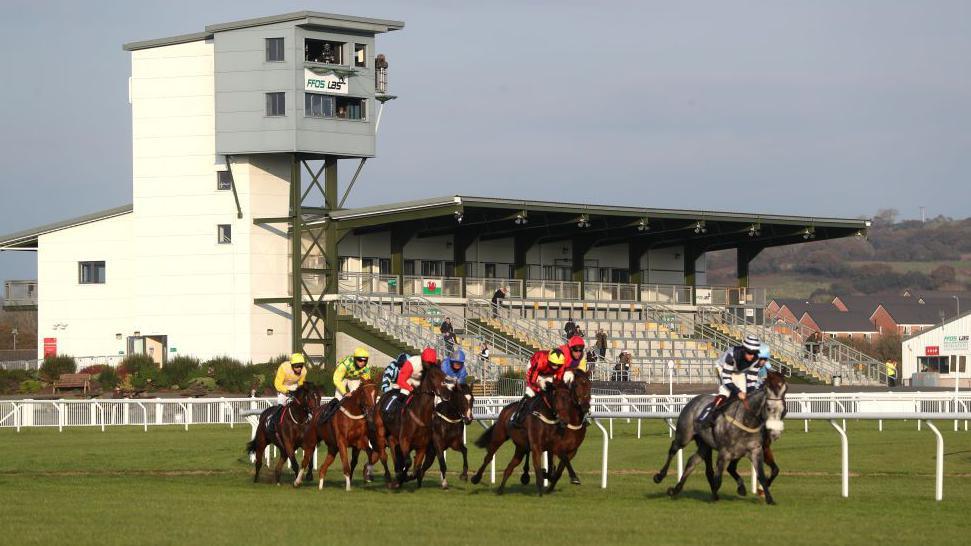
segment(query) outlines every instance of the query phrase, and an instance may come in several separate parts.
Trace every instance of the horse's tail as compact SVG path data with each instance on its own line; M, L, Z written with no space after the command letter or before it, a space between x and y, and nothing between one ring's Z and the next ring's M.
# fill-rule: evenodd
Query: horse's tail
M479 438L475 441L475 445L480 448L485 448L491 444L493 436L495 429L495 425L492 425L482 433Z
M246 449L248 453L252 454L256 452L256 442L255 438L252 440L246 443Z

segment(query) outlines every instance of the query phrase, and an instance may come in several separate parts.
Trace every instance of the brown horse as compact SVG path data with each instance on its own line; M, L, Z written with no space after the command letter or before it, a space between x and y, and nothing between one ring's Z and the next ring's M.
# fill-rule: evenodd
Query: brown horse
M509 423L518 402L508 405L501 411L495 424L485 431L476 442L477 446L487 450L483 463L471 480L473 484L479 483L486 466L499 448L508 438L515 444L515 452L505 471L497 493L502 494L509 476L524 458L527 452L531 452L534 471L537 476L545 475L542 471L542 458L545 450L560 458L559 473L575 454L585 434L583 418L586 412L577 401L575 381L568 382L557 382L550 393L541 395L539 402L535 403L533 411L526 416L521 427L511 427ZM537 491L540 496L544 493L543 480L537 479ZM587 374L579 372L585 380ZM581 377L575 370L574 377ZM524 476L523 484L528 483Z
M464 440L464 427L471 424L473 417L472 410L474 402L474 397L470 386L465 384L453 386L450 399L441 403L436 407L432 423L432 444L429 448L431 456L426 457L422 473L423 475L433 463L436 455L438 459L441 476L441 489L449 489L446 477L447 468L445 458L446 449L452 449L461 453L463 458L463 470L458 479L465 481L468 477L468 463L467 450Z
M313 415L312 424L305 433L303 440L303 461L293 486L299 488L306 470L310 467L314 451L322 440L327 446L327 454L318 471L319 489L323 489L326 472L339 451L341 459L347 492L351 490L351 480L361 450L367 451L371 463L371 446L369 440L375 427L374 415L377 402L377 386L371 379L366 379L352 392L341 400L335 413L327 420L323 421L324 407L319 408ZM369 481L369 464L364 468L364 481ZM351 459L347 456L349 447L352 453Z
M320 407L320 394L312 383L305 383L294 391L290 401L282 409L278 406L272 406L261 413L254 439L247 443L248 452L255 455L254 483L258 481L265 449L269 445L275 445L280 449L281 455L274 470L275 481L279 486L284 461L288 459L295 474L300 473L294 451L301 445L304 433L311 416Z
M396 478L388 485L392 488L397 488L411 478L416 478L418 487L422 485L424 461L432 439L432 430L431 426L436 396L446 401L450 399L451 391L444 386L444 374L437 365L424 365L420 384L413 391L407 403L401 409L395 408L384 422L386 439L394 457ZM397 394L391 391L381 397L381 409L386 408L389 400ZM410 453L415 450L414 467L416 471L412 476L407 475L411 464Z

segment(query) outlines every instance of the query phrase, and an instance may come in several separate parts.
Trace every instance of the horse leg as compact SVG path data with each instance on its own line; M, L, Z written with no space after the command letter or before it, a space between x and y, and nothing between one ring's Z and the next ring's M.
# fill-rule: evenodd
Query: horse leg
M687 479L690 475L694 468L702 458L697 451L687 460L683 475L676 485L668 489L667 492L669 496L674 497L680 493Z
M564 470L569 463L569 459L565 457L560 457L555 470L551 470L551 476L549 480L550 483L546 489L546 493L552 493L554 490L556 485L561 477Z
M747 493L747 489L743 480L736 470L740 459L735 459L729 463L726 469L728 473L735 481L737 485L737 494L744 497Z
M705 472L707 480L712 491L712 500L718 502L719 498L715 484L715 478L712 459L712 449L704 443L699 441L698 443L698 450L705 464Z
M568 456L566 460L566 468L569 474L570 478L570 483L574 485L581 485L581 482L576 472L572 466L572 458L576 456L577 450L573 450Z
M457 449L462 455L463 463L463 468L462 473L458 476L461 481L468 481L468 452L466 446L461 443Z
M775 461L774 454L768 444L763 447L764 461L770 468L771 472L767 480L767 481L770 486L781 471Z
M346 443L343 439L338 439L338 448L340 455L342 464L342 468L345 479L345 490L350 492L351 486L352 470L350 464L348 453L347 451L348 447Z
M543 463L543 459L545 455L542 449L534 445L531 450L531 458L533 463L534 471L536 478L536 486L538 495L542 496L544 492L544 480L540 477L545 475L542 467Z
M351 446L351 453L350 474L351 478L352 478L358 462L361 449L355 446ZM367 476L367 470L366 465L362 471L362 477L366 482Z
M522 460L527 452L529 450L525 447L521 447L517 445L514 455L504 471L503 477L499 487L497 490L497 494L503 494L505 485L509 477ZM484 467L486 463L483 463L483 469Z
M719 489L721 487L723 475L726 466L731 460L727 450L719 450L713 483L711 485L713 497L717 498Z
M766 503L770 505L776 504L769 490L769 483L764 471L764 457L761 445L752 451L752 459L755 463L755 465L758 481L764 492Z
M523 466L523 471L522 475L520 479L522 485L526 485L530 483L530 474L529 470L530 464L530 460L525 458ZM537 479L540 479L538 475L537 474ZM526 447L529 449L529 446Z
M444 445L443 448L437 451L437 458L439 463L441 479L441 487L443 490L447 490L449 486L446 477L447 467L445 457L445 449ZM429 463L431 463L431 457L429 457ZM427 470L427 467L431 465L429 464L425 466Z
M337 454L337 449L328 445L328 453L320 467L318 472L319 484L318 489L322 490L324 486L324 479L328 469L334 460Z
M427 451L427 446L421 446L415 450L414 468L416 473L415 476L417 483L417 487L421 489L424 475L424 468L423 468Z
M676 437L670 445L666 461L662 467L653 477L654 483L660 483L666 476L673 458L683 447L678 441Z
M295 488L300 486L307 471L307 469L311 467L313 455L316 449L316 436L311 426L311 430L305 435L303 445L303 455L298 474L293 485ZM312 469L310 473L312 474Z
M266 444L262 431L259 430L254 440L255 454L255 468L253 482L258 483L260 471L263 464L263 460Z
M287 458L283 456L284 454L283 449L281 449L280 457L278 457L277 462L274 469L274 479L277 485L281 485L281 481L280 481L282 473L282 468Z
M500 412L500 420L489 429L490 438L489 443L486 447L486 452L482 464L470 480L472 484L479 484L485 469L503 443L506 441L505 431L499 424L503 418Z

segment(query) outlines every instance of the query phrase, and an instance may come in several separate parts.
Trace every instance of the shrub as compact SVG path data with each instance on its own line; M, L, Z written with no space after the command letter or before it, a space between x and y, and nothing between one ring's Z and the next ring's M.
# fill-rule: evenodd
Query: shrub
M196 358L185 356L178 356L166 363L162 369L160 375L159 384L163 386L168 386L185 385L189 379L199 371L200 367L200 361Z
M329 370L323 365L319 366L307 363L307 377L306 381L314 383L319 389L323 396L333 396L335 391L332 378L333 376L333 370Z
M100 364L95 365L91 365L81 369L78 373L89 374L93 376L101 373L104 369L108 367L108 366Z
M216 380L210 377L196 377L191 379L190 379L187 385L187 388L198 388L200 387L208 391L212 391L216 389Z
M138 354L128 356L120 363L118 373L123 377L129 378L133 388L140 389L146 388L151 385L157 384L159 378L160 372L159 368L152 358L147 355Z
M14 394L19 392L21 384L25 381L30 379L34 379L32 373L26 370L0 370L0 394Z
M21 393L30 394L39 392L43 389L44 385L43 383L37 380L31 379L27 379L20 383L19 389Z
M120 378L116 370L109 366L105 366L97 376L96 378L97 382L101 385L102 389L106 391L114 389L120 383Z
M77 366L73 357L64 355L59 355L45 358L40 370L41 376L49 381L53 381L59 378L63 374L71 374L76 372Z
M203 364L208 376L214 379L217 385L223 390L234 393L248 393L252 382L252 372L238 360L223 356L225 357L217 357L208 361Z

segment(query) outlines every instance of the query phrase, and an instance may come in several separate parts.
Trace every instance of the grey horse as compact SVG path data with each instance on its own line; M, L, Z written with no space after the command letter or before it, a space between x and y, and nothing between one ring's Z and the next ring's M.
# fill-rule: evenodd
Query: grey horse
M770 482L764 472L763 432L767 431L771 440L777 440L783 431L782 419L785 412L785 396L787 389L784 376L770 371L762 388L747 397L746 401L734 400L716 418L712 426L702 427L697 426L697 419L705 407L713 401L714 395L700 395L689 401L679 416L676 430L665 464L653 478L655 483L660 483L666 476L673 457L693 440L699 449L688 459L682 478L676 485L668 489L668 494L673 497L680 493L686 480L698 463L704 460L707 479L712 491L712 499L716 501L726 465L747 455L755 465L759 482L763 490L767 504L775 504L769 489ZM744 494L744 484L737 473L734 477L739 487L740 494ZM712 450L718 450L717 471L712 464Z

